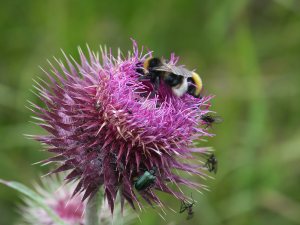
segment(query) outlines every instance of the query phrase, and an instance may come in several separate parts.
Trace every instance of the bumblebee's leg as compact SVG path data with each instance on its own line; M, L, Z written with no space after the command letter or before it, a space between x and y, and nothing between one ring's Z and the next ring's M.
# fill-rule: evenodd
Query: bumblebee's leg
M149 98L153 97L156 93L158 91L159 85L159 81L160 77L158 75L155 79L155 82L154 91L150 94Z
M146 75L138 77L138 81L140 81L144 79L147 79L148 78L148 74L146 74Z

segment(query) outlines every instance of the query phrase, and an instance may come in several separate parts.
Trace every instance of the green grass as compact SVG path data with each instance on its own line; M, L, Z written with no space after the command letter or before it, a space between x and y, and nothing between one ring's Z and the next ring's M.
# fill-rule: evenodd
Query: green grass
M219 163L219 170L215 180L199 181L210 186L211 193L204 191L203 195L192 193L197 202L194 207L195 217L186 223L184 215L168 211L165 223L151 208L141 214L143 224L192 224L197 223L206 225L229 224L259 225L264 224L300 224L299 216L300 200L299 194L300 148L300 100L300 6L296 0L252 1L241 0L181 1L124 1L119 3L95 1L28 1L14 0L1 3L0 12L0 147L0 178L6 180L15 180L32 188L31 182L38 179L38 172L48 173L49 168L31 164L49 157L35 141L28 140L22 135L43 133L42 129L28 122L33 114L23 106L28 106L27 100L42 105L40 101L30 90L37 77L47 78L38 66L50 71L46 58L55 64L52 56L63 58L60 48L78 60L77 45L86 52L86 42L94 52L99 50L99 45L105 45L112 48L113 55L117 53L118 46L125 53L133 48L130 38L136 39L140 47L145 44L158 56L168 57L173 52L180 56L179 64L184 64L201 75L205 90L217 96L211 101L212 109L224 118L224 123L215 126L216 137L210 138L201 146L213 146ZM0 184L0 224L13 224L18 219L14 204L20 200L17 192ZM166 202L178 213L180 206L179 200L162 194L161 199ZM185 193L189 194L192 190L184 188Z

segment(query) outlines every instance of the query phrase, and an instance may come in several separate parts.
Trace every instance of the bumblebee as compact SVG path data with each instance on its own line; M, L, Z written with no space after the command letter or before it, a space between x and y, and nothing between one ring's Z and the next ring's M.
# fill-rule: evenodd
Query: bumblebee
M150 79L151 82L154 83L154 91L150 94L150 98L154 96L158 90L160 83L160 78L162 78L165 82L172 90L175 95L179 97L183 96L186 92L191 95L199 97L202 86L202 82L199 75L184 68L168 64L167 60L162 60L157 57L150 57L144 61L143 66L144 69L148 70L148 74L145 70L137 70L142 76L137 79L140 81L146 79ZM197 88L192 85L188 85L188 81L194 84L199 87Z

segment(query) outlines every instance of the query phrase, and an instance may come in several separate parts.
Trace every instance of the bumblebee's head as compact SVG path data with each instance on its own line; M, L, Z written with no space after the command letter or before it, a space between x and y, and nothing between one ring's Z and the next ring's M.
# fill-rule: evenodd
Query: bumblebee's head
M150 70L155 67L161 66L162 65L162 61L157 57L151 57L147 59L144 62L144 63L143 67L148 70Z

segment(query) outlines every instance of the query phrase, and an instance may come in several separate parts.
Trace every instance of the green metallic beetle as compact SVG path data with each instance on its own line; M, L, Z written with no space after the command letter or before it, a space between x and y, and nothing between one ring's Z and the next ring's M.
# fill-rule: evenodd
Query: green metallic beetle
M137 191L142 191L148 188L152 188L155 185L154 180L156 177L155 173L158 167L154 166L148 171L143 172L145 173L137 180L133 182L136 182L135 187Z

